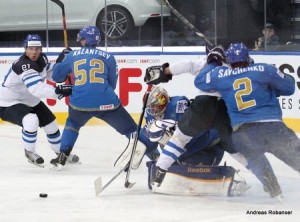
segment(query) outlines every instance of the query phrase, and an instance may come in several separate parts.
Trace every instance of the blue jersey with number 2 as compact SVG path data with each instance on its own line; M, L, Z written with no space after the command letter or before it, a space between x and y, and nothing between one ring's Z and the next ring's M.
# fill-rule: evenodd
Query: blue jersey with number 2
M199 75L195 78L195 86L204 91L218 91L222 96L226 104L231 121L233 126L244 123L263 121L282 120L282 112L276 96L283 95L290 95L294 93L295 89L295 85L294 78L281 72L281 71L272 65L261 63L257 63L243 68L238 68L232 69L225 66L221 66L215 67L215 64L210 64L200 71Z

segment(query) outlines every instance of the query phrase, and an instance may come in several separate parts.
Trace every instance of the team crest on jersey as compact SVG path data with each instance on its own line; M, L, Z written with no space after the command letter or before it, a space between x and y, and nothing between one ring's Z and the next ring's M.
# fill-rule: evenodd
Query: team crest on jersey
M114 106L113 104L109 104L107 105L103 105L98 108L101 110L111 110L115 107Z
M176 111L176 113L184 113L184 112L187 107L187 101L185 100L181 100L177 102Z

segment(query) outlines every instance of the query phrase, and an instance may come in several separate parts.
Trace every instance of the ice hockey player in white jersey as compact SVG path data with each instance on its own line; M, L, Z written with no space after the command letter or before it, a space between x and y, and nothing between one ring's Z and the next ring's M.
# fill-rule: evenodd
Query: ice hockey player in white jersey
M43 128L53 151L58 155L61 141L61 134L54 115L46 105L41 100L42 98L59 99L68 96L72 93L72 86L64 84L54 87L44 82L45 78L51 80L51 77L54 64L49 63L46 55L42 51L42 41L39 35L29 34L24 41L24 48L25 52L13 63L0 86L0 118L5 121L18 125L22 128L22 144L25 150L25 155L28 161L38 166L43 167L44 159L37 153L35 148L37 137L38 127ZM78 162L79 158L75 155L68 160L71 162Z

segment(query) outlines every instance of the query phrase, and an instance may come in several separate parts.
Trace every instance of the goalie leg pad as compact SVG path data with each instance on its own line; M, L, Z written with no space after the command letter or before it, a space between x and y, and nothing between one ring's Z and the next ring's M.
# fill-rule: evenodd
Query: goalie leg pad
M116 167L124 168L129 162L133 148L134 143L135 133L131 135L129 142L127 146L120 156L119 156L114 165ZM132 169L137 169L139 166L143 158L146 151L146 147L142 142L138 141L136 147L134 155L132 162Z
M164 179L159 187L152 187L153 178L155 170L155 162L147 162L148 170L148 183L149 189L152 189L152 192L157 193L175 195L204 195L221 196L225 196L234 195L230 192L231 190L233 181L236 171L234 168L227 166L203 166L181 165L174 164L170 167L165 176Z

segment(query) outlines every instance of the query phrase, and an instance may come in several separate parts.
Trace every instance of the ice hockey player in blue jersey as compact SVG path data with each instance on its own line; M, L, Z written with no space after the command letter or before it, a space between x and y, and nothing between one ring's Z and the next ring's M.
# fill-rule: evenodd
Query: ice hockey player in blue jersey
M252 171L262 183L265 191L269 193L271 197L282 197L282 193L281 188L270 164L264 153L269 152L284 162L295 170L300 172L300 141L294 132L285 125L282 119L282 112L277 97L292 95L295 90L295 81L293 77L282 72L271 64L259 63L249 64L249 53L247 47L242 43L232 43L227 50L227 60L231 67L221 66L217 66L212 63L203 68L195 80L196 87L202 90L210 92L217 91L221 94L226 104L234 131L232 137L235 149L243 155L252 165L250 168Z
M191 102L184 96L174 96L170 97L165 89L160 86L154 86L150 91L146 108L146 126L142 129L141 134L147 136L152 142L152 144L147 143L147 150L146 155L154 161L147 162L149 176L148 180L149 188L156 193L174 194L195 195L239 195L249 188L244 181L233 180L236 171L232 167L222 166L218 166L222 159L224 152L224 148L222 148L217 130L213 129L202 132L192 138L182 150L170 150L164 149L164 147L173 134L178 120L181 118L184 112ZM156 168L155 164L159 154L158 147L161 147L161 152L165 155L170 156L176 160L168 169L168 171L159 185L152 188L153 180L155 176Z
M59 153L61 135L54 115L41 99L43 98L60 99L71 94L73 88L69 85L62 85L55 87L45 83L44 79L52 80L53 63L49 63L46 54L42 53L42 41L39 35L29 34L24 41L24 47L25 51L12 65L0 86L0 118L4 120L20 126L22 129L22 143L25 150L25 155L29 162L41 167L43 167L44 159L36 152L35 148L38 130L39 127L43 128L47 136L48 141L55 153ZM76 155L74 160L78 161L78 157Z
M148 142L146 155L151 159L157 159L150 156L157 156L157 149L158 144L165 145L168 141L173 133L176 124L181 117L188 106L189 106L190 102L188 98L184 96L174 96L170 97L165 89L160 86L154 86L150 91L145 113L146 125L141 131L141 135L145 135L146 137L150 137L151 141L157 142L151 145L150 147ZM184 147L188 152L181 151L178 160L180 162L189 157L189 163L195 165L218 165L223 157L224 151L221 147L217 146L211 149L204 158L202 158L203 154L195 155L198 151L202 150L212 143L215 144L219 144L219 136L216 130L212 129L198 134ZM169 152L163 149L162 152Z
M78 137L80 128L83 126L93 117L103 120L119 132L120 134L125 135L129 138L134 138L134 134L137 128L136 124L130 115L123 107L120 100L114 91L116 87L118 76L118 71L116 61L113 55L96 48L99 44L100 40L100 34L99 29L95 26L86 26L79 31L77 41L79 41L82 47L78 50L70 51L63 60L54 67L53 79L57 82L61 82L65 81L70 72L74 80L72 95L70 97L68 117L64 128L60 150L61 154L55 159L51 160L51 164L53 164L53 169L60 170L65 163L67 158L70 154ZM137 160L138 154L140 159L142 158L146 148L143 144L139 142L133 160L134 169L138 167L140 160ZM127 152L122 153L118 161L126 166L130 158L133 143L129 143Z

